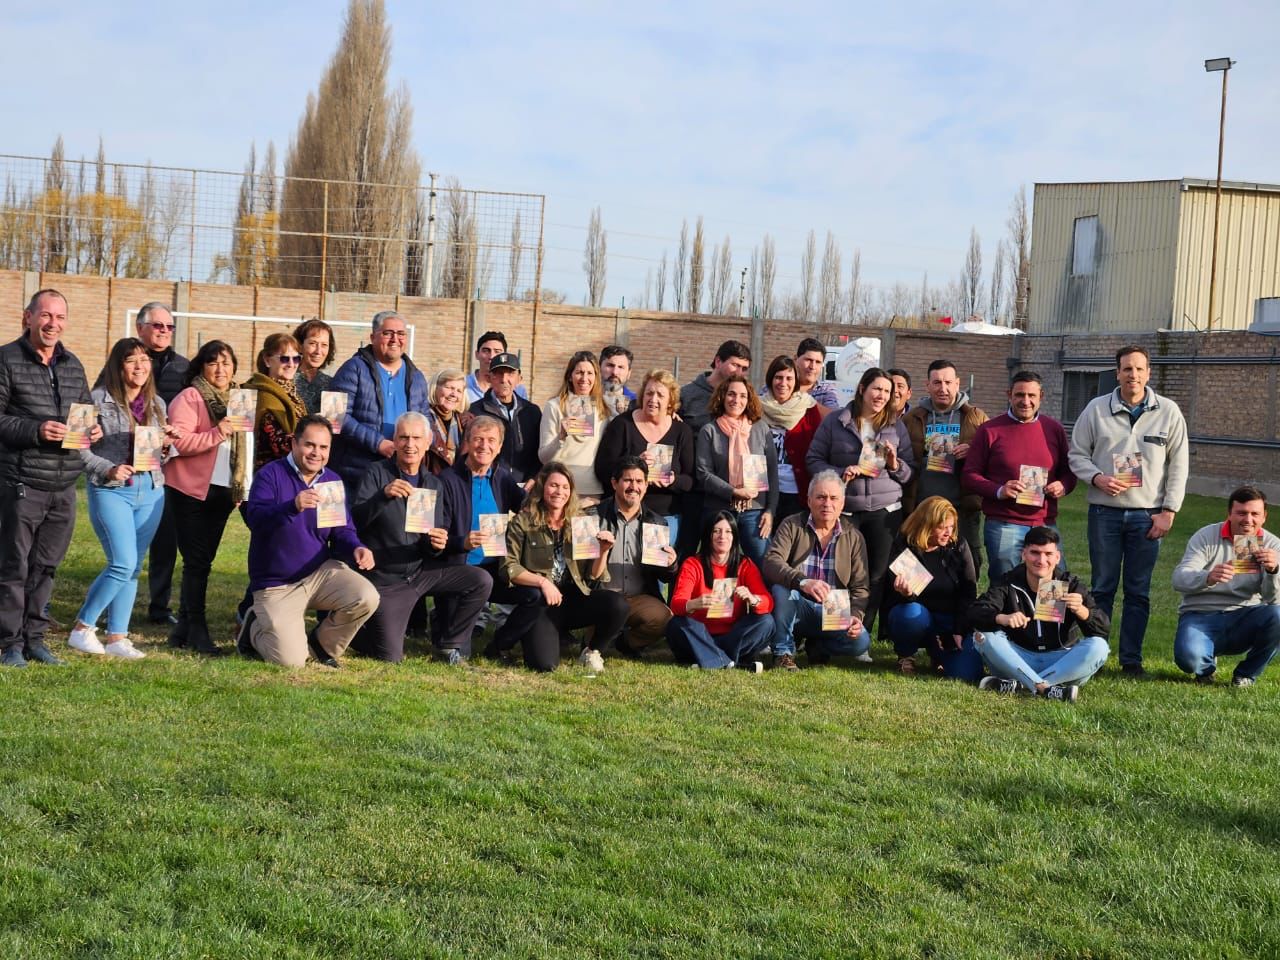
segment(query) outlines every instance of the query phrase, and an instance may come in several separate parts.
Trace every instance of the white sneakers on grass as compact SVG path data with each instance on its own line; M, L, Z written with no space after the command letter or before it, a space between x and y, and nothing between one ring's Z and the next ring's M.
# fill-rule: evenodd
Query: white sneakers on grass
M77 627L71 631L67 644L73 649L86 654L112 657L130 660L143 659L147 654L135 648L127 636L103 645L98 638L94 627Z
M578 662L590 672L595 673L603 672L605 668L604 660L599 651L592 648L584 648L578 658Z

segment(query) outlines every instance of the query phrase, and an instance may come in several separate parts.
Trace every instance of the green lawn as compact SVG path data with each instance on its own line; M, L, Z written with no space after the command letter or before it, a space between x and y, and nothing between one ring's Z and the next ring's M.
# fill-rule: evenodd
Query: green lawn
M132 664L69 655L72 666L0 672L0 957L1049 957L1272 957L1280 955L1280 750L1280 672L1249 691L1187 683L1170 661L1176 606L1168 575L1190 531L1223 515L1223 502L1192 497L1162 555L1148 644L1151 681L1121 680L1112 662L1073 706L997 696L945 681L896 676L890 650L876 648L877 664L755 676L615 662L597 679L572 666L547 677L485 664L457 671L416 657L398 667L350 659L338 674L315 668L293 673L233 658L215 662L167 652L159 634L141 630L149 658ZM59 572L55 614L68 623L102 559L82 511L76 545ZM230 638L230 611L244 587L244 532L235 518L215 575L220 639ZM1072 496L1064 525L1075 571L1087 572L1082 496Z

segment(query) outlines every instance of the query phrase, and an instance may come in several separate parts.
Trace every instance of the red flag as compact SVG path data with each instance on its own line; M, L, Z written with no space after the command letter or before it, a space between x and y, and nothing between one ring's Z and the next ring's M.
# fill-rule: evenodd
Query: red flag
M948 325L952 324L952 316L947 316L938 318L939 322Z

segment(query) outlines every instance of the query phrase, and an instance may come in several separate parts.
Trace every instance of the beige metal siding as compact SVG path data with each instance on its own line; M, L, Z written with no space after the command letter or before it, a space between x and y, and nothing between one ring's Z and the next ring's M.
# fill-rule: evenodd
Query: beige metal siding
M1218 304L1213 329L1245 329L1252 321L1257 298L1280 296L1280 193L1223 188L1219 237ZM1209 286L1215 193L1212 187L1190 186L1182 192L1178 258L1174 292L1174 307L1178 329L1206 329L1209 318ZM1194 328L1185 324L1184 315L1194 320Z
M1172 315L1178 226L1180 180L1125 183L1036 184L1034 195L1029 333L1123 332L1168 326ZM1073 227L1077 217L1098 216L1098 249L1092 276L1071 276Z

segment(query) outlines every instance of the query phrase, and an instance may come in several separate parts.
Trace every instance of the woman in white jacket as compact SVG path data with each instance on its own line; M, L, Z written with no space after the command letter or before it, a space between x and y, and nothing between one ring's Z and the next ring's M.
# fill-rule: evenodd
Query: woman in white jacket
M603 488L594 472L594 458L610 414L603 401L601 375L595 355L587 350L573 353L566 367L560 391L543 406L540 437L539 458L543 464L562 462L572 474L581 507L593 506L601 499Z

